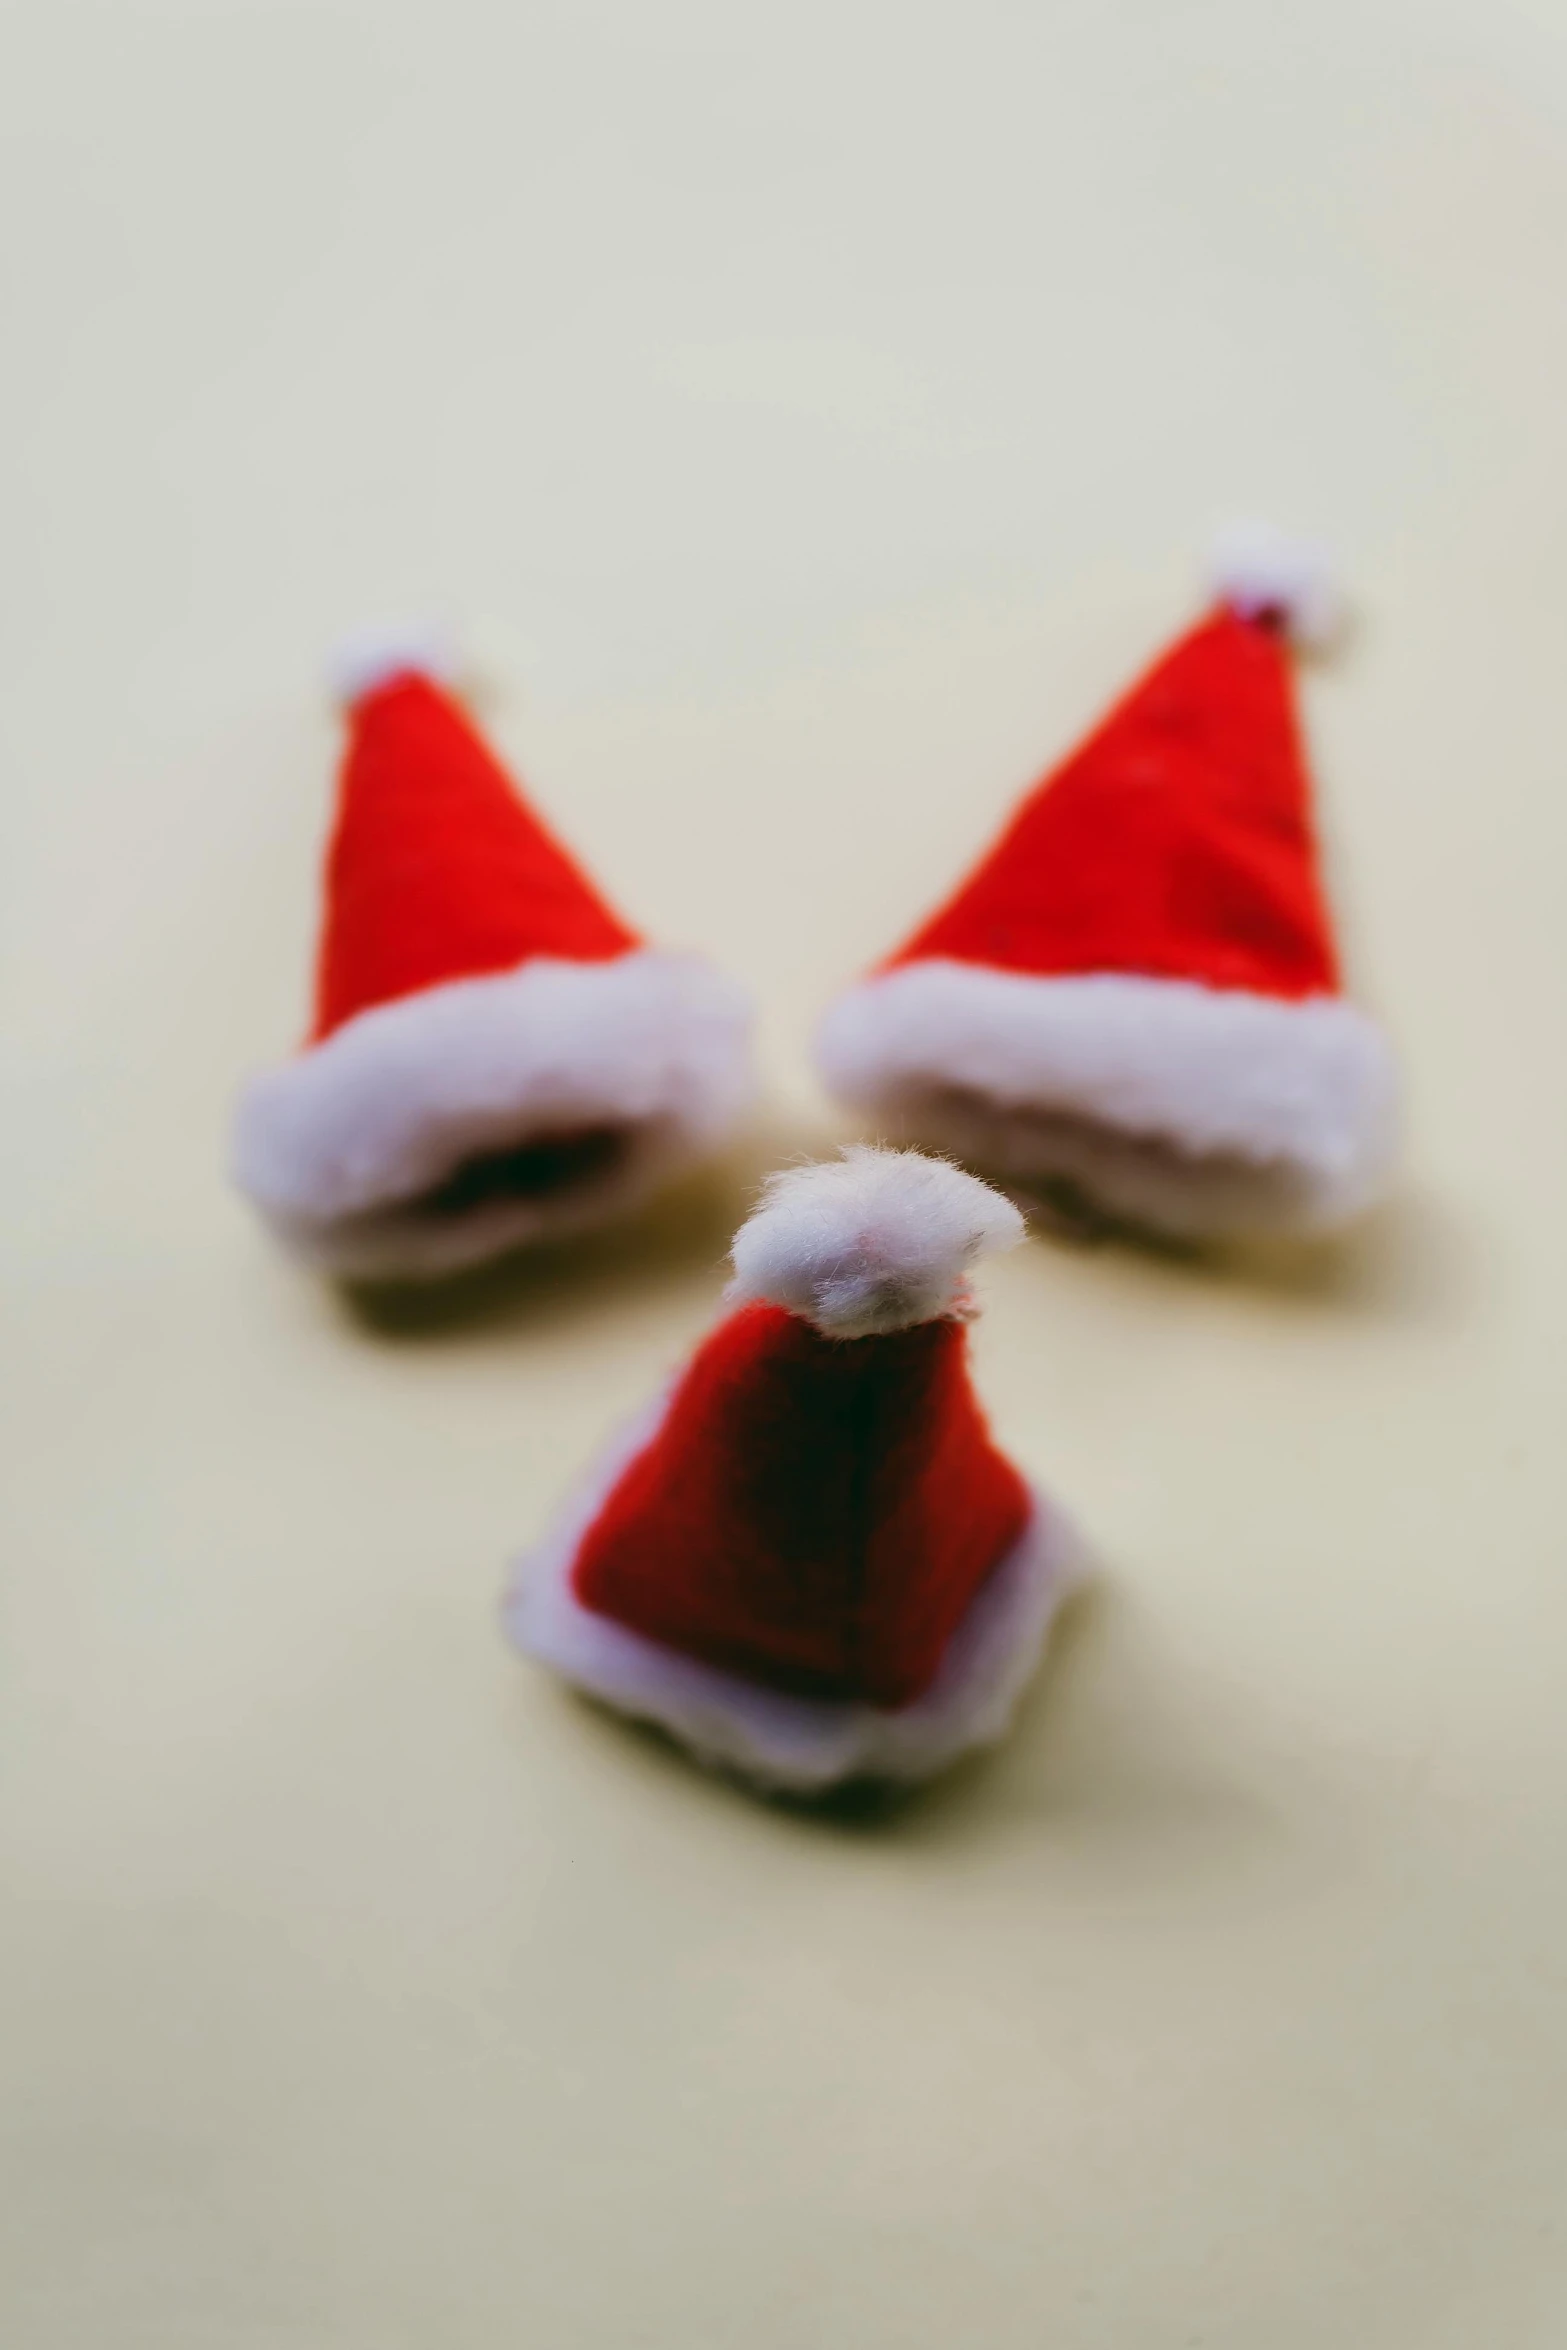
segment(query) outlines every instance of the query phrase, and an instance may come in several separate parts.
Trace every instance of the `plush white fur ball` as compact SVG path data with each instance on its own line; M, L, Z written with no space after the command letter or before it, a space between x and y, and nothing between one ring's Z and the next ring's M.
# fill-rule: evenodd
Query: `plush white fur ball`
M945 1161L915 1152L852 1146L838 1160L788 1169L771 1176L760 1206L735 1236L730 1300L772 1302L806 1319L827 1336L849 1339L894 1331L961 1310L967 1300L966 1274L979 1257L1014 1247L1024 1238L1024 1219L1011 1203L990 1187Z
M1265 523L1236 520L1216 534L1208 576L1214 592L1245 617L1273 611L1282 615L1292 640L1304 648L1322 650L1338 635L1344 616L1343 599L1325 551L1309 543L1292 540Z
M458 665L452 644L444 630L432 622L395 628L363 629L351 633L336 646L327 663L327 681L334 698L348 709L388 680L407 671L447 686L455 680Z

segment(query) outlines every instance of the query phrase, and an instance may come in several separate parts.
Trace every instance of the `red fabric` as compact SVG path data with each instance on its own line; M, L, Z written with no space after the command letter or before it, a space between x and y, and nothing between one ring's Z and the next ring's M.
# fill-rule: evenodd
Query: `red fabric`
M1291 998L1338 989L1337 955L1318 875L1309 788L1294 710L1287 649L1273 626L1220 608L1189 632L1123 699L1085 743L1035 789L996 846L955 895L884 967L940 956L1042 976L1109 972L1188 980Z
M641 943L605 904L567 854L521 800L508 777L456 703L429 680L410 671L392 678L354 705L340 775L337 817L326 863L325 919L318 959L314 1041L368 1007L455 979L511 969L536 954L589 961L610 959Z
M659 1642L753 1681L794 1693L903 1707L929 1687L953 1632L980 1587L1019 1537L1031 1504L1024 1481L992 1444L968 1378L965 1331L950 1321L855 1341L831 1341L779 1308L750 1305L723 1322L696 1353L651 1446L629 1466L579 1549L574 1586L584 1604Z

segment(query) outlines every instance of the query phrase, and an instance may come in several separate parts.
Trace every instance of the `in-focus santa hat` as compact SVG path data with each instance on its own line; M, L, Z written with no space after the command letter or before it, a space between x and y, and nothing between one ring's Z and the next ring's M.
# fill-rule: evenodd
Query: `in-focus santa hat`
M297 1057L249 1085L237 1112L234 1159L238 1181L281 1235L315 1263L352 1277L418 1277L444 1273L524 1243L587 1227L626 1209L686 1161L718 1143L749 1095L748 1008L738 987L699 956L651 949L613 912L519 794L420 648L400 643L351 655L342 679L348 731L327 865L312 1034Z
M1336 622L1335 596L1320 558L1252 528L1225 540L1216 567L1217 602L1025 801L1000 840L955 896L880 968L835 1002L819 1031L818 1062L831 1090L895 1131L955 1152L1009 1182L1079 1189L1115 1215L1183 1235L1329 1227L1357 1213L1381 1187L1392 1150L1395 1088L1391 1055L1380 1029L1343 997L1332 926L1319 875L1309 784L1293 704L1288 640L1322 642Z
M813 1791L853 1778L916 1780L1003 1733L1072 1571L1067 1525L995 1447L969 1381L965 1322L974 1313L966 1276L977 1258L1022 1239L1018 1211L971 1175L915 1153L849 1149L840 1161L778 1174L733 1246L732 1311L649 1415L621 1439L543 1546L519 1564L506 1612L517 1645L599 1699L665 1728L703 1757L773 1788Z

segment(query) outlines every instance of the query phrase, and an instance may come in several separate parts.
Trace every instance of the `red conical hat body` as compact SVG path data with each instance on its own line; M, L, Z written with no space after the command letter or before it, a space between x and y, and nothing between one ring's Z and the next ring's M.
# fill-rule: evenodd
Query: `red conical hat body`
M965 1329L948 1319L854 1341L829 1338L776 1305L748 1305L720 1325L687 1367L655 1436L620 1477L578 1550L572 1585L582 1605L653 1641L764 1687L811 1697L903 1707L930 1687L957 1625L1030 1516L1029 1488L992 1443L969 1380Z
M1308 782L1294 710L1287 643L1270 621L1220 607L1182 638L1138 683L1082 746L1040 784L986 859L945 906L882 967L888 970L927 958L945 958L1039 976L1123 973L1294 999L1337 991L1338 965L1318 873Z
M456 980L511 970L536 955L590 963L616 957L640 945L518 795L507 775L453 699L425 676L406 669L371 688L351 707L336 821L327 859L325 915L318 962L313 1043L369 1008Z

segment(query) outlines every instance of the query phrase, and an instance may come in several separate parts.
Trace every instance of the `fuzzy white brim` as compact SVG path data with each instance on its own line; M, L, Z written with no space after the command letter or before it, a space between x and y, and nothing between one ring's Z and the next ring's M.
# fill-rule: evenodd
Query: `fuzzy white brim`
M632 1717L662 1726L703 1760L770 1790L810 1794L850 1780L912 1782L927 1778L970 1749L993 1743L1003 1735L1039 1659L1051 1619L1081 1574L1081 1546L1063 1514L1038 1498L1022 1536L983 1587L948 1647L936 1680L918 1700L898 1710L789 1696L706 1665L586 1608L575 1595L572 1577L583 1538L625 1469L655 1434L667 1405L663 1399L608 1449L543 1543L516 1564L504 1611L505 1629L517 1647L587 1693Z
M1382 1187L1393 1152L1396 1092L1392 1055L1378 1026L1339 997L1286 998L1108 973L1040 978L934 957L863 981L832 1005L817 1035L818 1064L831 1091L905 1135L945 1147L1018 1185L1065 1176L1117 1214L1178 1234L1328 1228L1359 1212Z
M750 1096L749 1008L739 987L699 957L640 950L601 963L536 958L509 972L451 983L370 1009L246 1089L237 1111L233 1161L237 1181L285 1240L316 1264L351 1277L422 1277L446 1272L515 1246L590 1226L631 1206L683 1162L717 1144ZM621 1129L621 1148L595 1172L541 1197L489 1199L464 1214L433 1218L416 1204L465 1160L552 1137Z

